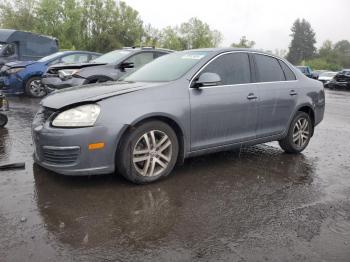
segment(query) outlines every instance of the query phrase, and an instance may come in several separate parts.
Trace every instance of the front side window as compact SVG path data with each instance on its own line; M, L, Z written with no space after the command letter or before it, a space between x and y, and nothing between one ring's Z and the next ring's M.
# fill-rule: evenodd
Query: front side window
M180 78L185 74L192 68L206 57L211 51L184 51L182 52L177 52L165 55L147 64L138 70L122 79L121 80L133 82L166 82L173 81Z
M254 55L257 68L259 82L267 82L284 81L286 80L283 72L281 67L279 63L275 58L269 56L256 54Z
M68 63L66 64L75 63L79 63L88 62L89 58L89 55L87 54L71 54L73 55L68 55L62 58L61 61L63 63Z
M16 51L16 45L12 43L13 44L9 44L4 47L3 56L7 57L15 55Z
M99 57L100 55L95 54L97 55L93 54L92 53L90 61L91 60L93 60Z
M220 76L222 85L228 85L249 83L251 82L250 73L250 68L248 54L244 53L232 53L228 54L225 54L217 58L208 64L205 68L201 73L207 73L205 72L215 73Z
M145 52L141 53L134 55L126 60L125 62L132 63L134 64L134 68L136 69L141 67L146 64L154 60L154 53L152 52Z

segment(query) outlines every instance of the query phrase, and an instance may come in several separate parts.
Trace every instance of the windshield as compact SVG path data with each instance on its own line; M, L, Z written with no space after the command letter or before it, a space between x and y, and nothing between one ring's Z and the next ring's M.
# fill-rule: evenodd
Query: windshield
M53 59L57 58L63 54L63 52L58 52L54 53L45 57L44 57L37 61L41 62L45 62L50 60Z
M182 76L209 54L209 52L197 51L186 51L184 52L179 52L163 56L144 66L135 72L127 76L122 80L126 81L137 82L166 82L176 80Z
M117 63L131 53L130 51L122 50L116 50L105 54L93 60L92 59L92 63L107 63L105 64Z

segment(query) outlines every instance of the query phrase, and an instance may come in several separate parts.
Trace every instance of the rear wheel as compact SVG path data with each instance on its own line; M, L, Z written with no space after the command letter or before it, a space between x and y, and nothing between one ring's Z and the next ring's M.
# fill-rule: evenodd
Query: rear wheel
M163 122L157 121L151 121L140 125L126 135L122 142L117 155L117 169L125 178L132 182L139 184L143 184L155 181L168 175L173 169L176 163L179 149L177 136L172 128Z
M40 98L44 97L47 93L45 88L41 81L41 78L39 77L31 77L26 83L25 87L25 91L26 95L32 97L36 98Z
M311 138L312 133L313 129L312 122L308 114L304 112L299 112L295 116L289 128L287 136L283 139L279 141L280 146L285 152L290 153L299 153L303 151L307 146Z
M0 113L0 127L3 127L7 124L8 120L7 116L3 114Z

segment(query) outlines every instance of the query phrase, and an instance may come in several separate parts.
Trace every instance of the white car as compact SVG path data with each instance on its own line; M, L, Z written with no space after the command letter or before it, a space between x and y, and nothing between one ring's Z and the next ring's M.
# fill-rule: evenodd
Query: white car
M325 85L326 84L333 79L333 78L337 73L338 72L329 71L322 73L318 78L318 80L322 82Z

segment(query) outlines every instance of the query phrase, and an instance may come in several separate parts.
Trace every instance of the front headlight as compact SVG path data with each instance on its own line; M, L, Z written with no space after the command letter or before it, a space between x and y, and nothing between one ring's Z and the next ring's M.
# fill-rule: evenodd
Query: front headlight
M59 77L64 80L64 79L68 79L72 77L72 75L73 75L79 72L81 70L77 69L66 69L64 70L59 70L58 73Z
M14 74L19 72L23 70L25 67L17 67L15 68L11 68L7 69L6 73L9 74Z
M52 123L52 126L57 127L86 127L93 126L95 123L100 113L100 108L101 107L96 104L86 104L88 105L83 105L70 109L67 110L57 115L54 119Z

